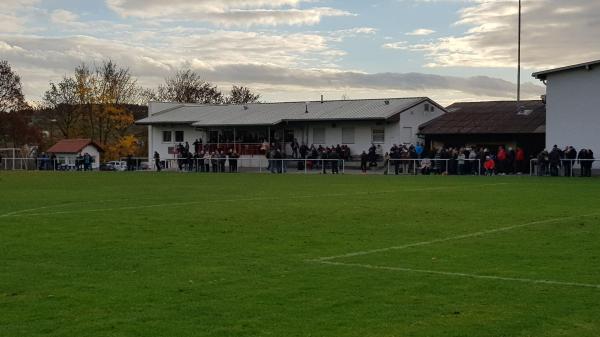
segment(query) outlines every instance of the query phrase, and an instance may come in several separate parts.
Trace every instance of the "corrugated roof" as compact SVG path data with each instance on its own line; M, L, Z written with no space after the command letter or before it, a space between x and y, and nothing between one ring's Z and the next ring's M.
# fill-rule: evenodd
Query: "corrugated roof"
M578 69L585 69L590 70L593 66L600 65L600 60L595 60L597 61L592 61L563 67L537 72L532 74L533 77L537 79L544 80L546 79L547 75L560 72L573 70Z
M89 145L94 145L101 153L104 150L97 144L90 139L63 139L58 142L50 148L47 152L52 153L67 153L71 154L80 153L83 149Z
M322 102L318 101L308 102L308 113L306 113L307 107L307 102L260 103L241 105L211 105L183 104L176 107L159 112L147 118L137 121L137 124L147 125L156 124L191 124L195 126L209 126L274 125L286 121L352 120L377 119L388 119L426 100L432 101L425 97L412 98L376 99L359 100L327 101Z
M522 101L521 104L525 113L519 115L516 102L512 101L474 102L455 103L446 108L447 113L431 121L420 126L420 133L425 135L444 134L513 134L536 133L545 133L546 113L546 108L544 103L538 99L534 101Z

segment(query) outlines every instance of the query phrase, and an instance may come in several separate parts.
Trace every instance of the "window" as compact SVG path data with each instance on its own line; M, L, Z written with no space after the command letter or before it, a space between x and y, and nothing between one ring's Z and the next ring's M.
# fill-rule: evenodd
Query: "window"
M372 143L384 143L385 139L385 130L383 129L372 129Z
M430 104L426 103L424 105L424 110L425 112L429 112L430 110Z
M184 140L184 131L175 131L175 141L178 142L183 142Z
M403 127L402 130L402 137L403 143L407 144L412 143L413 137L413 132L412 127Z
M435 111L435 109L434 105L431 105L430 107L430 111L433 112Z
M325 144L325 129L323 128L314 128L313 131L313 143L316 144Z
M168 143L172 142L172 132L170 131L163 131L162 134L162 139L163 143Z
M354 144L355 142L355 129L353 128L342 128L342 143L345 144Z

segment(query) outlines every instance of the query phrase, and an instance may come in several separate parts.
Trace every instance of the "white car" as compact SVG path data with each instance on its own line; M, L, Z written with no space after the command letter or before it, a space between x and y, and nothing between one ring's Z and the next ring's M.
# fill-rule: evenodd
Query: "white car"
M107 163L108 166L113 168L116 171L126 171L127 169L127 162L125 161L111 161Z

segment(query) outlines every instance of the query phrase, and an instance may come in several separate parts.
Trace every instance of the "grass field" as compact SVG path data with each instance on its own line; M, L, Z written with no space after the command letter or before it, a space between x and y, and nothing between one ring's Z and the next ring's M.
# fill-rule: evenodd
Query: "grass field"
M600 180L503 177L442 177L214 175L134 173L54 174L0 172L0 337L35 336L403 336L549 337L556 336L600 336Z

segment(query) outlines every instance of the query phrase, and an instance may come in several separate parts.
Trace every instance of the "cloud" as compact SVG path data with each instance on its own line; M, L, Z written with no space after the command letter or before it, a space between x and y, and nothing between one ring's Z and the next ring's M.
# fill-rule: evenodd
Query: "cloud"
M148 87L155 87L179 67L188 66L201 73L204 78L226 87L234 83L248 85L260 91L266 99L277 100L289 99L296 95L303 95L317 91L341 94L351 92L355 98L365 94L375 98L382 95L427 96L449 103L453 100L469 97L481 99L490 98L508 98L513 96L515 84L502 80L486 77L473 77L467 78L416 73L368 73L326 67L329 61L323 60L320 67L310 67L315 65L314 59L333 58L340 52L329 47L325 38L301 34L278 36L261 33L216 31L192 36L173 37L164 41L164 47L135 46L127 43L84 36L57 38L25 37L0 38L0 51L22 76L26 94L30 100L37 100L48 85L48 80L56 80L65 74L72 74L73 68L83 61L90 63L102 61L108 55L119 64L130 68L141 84ZM523 87L523 96L533 98L545 91L543 87L526 83Z
M523 36L522 45L523 65L530 69L541 69L567 65L600 58L600 50L596 47L600 29L600 2L585 0L532 0L523 2ZM517 18L518 8L516 0L483 1L477 0L469 3L460 12L460 19L454 24L458 27L464 27L468 30L463 35L442 37L430 43L411 46L411 50L424 53L429 60L428 67L515 67L517 58Z
M167 20L199 20L225 27L246 27L258 25L265 26L292 25L313 25L319 23L323 17L350 16L354 14L342 10L326 7L316 7L304 9L297 8L302 3L310 3L310 0L275 0L271 1L259 0L233 0L229 1L215 0L177 0L169 1L147 0L107 0L108 7L123 17L135 17L144 19Z
M2 3L0 7L0 33L21 33L27 30L27 15L22 15L30 10L35 5L39 3L39 0L2 0Z
M412 36L426 36L435 33L435 30L427 29L417 29L411 32L405 34L407 35Z
M398 41L400 42L396 42L386 43L382 45L382 48L387 49L406 50L411 50L407 41Z

